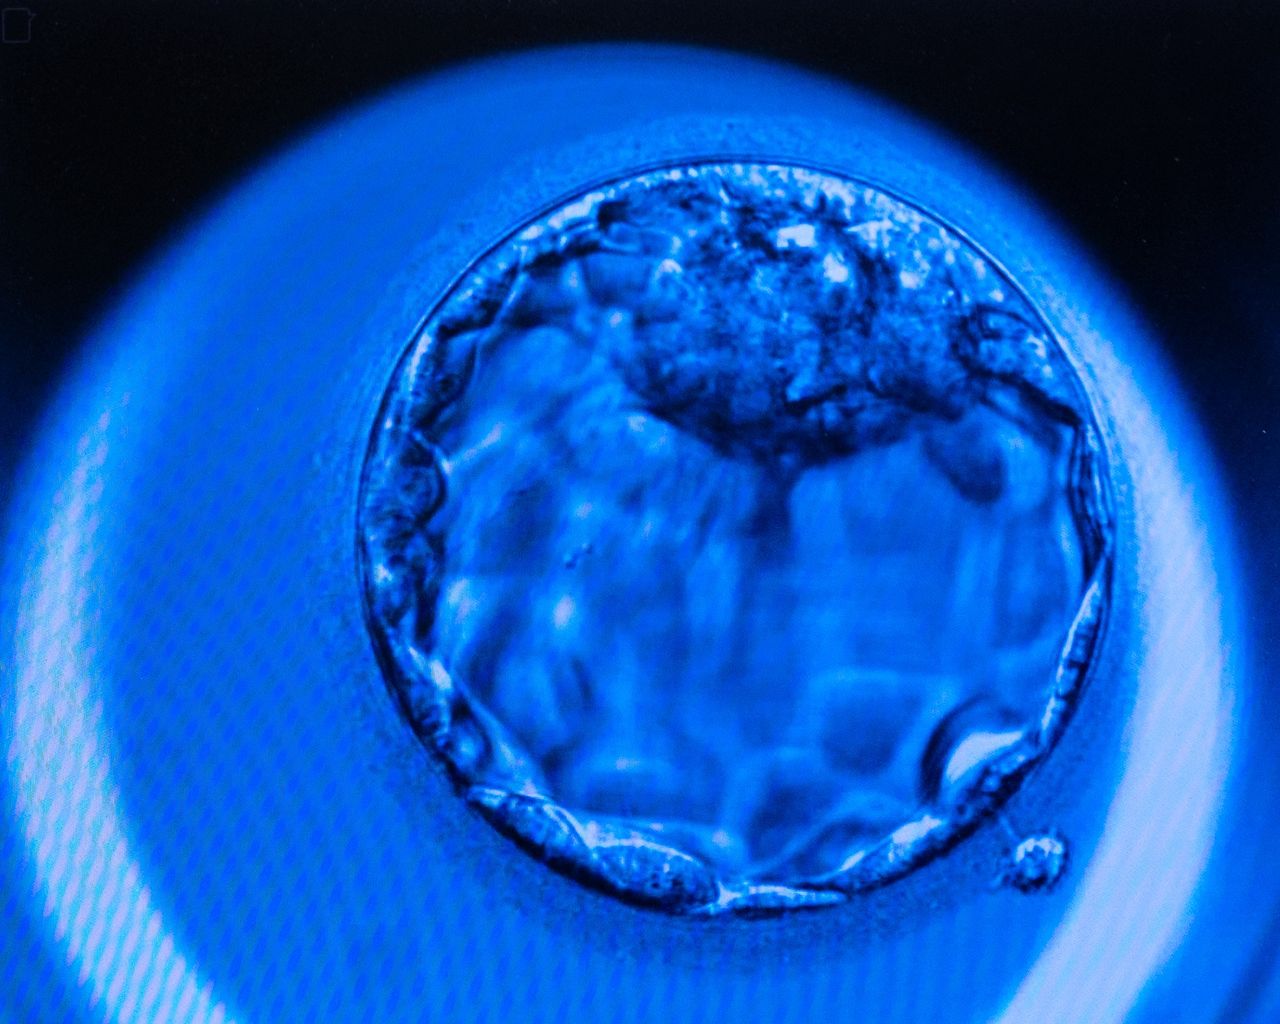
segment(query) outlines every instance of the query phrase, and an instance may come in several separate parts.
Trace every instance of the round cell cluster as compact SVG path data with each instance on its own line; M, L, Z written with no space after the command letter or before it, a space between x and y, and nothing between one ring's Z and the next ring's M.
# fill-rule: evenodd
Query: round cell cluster
M1005 273L958 233L913 206L866 184L791 165L709 163L650 171L587 193L529 224L480 258L426 319L394 372L369 446L358 534L370 626L392 692L409 722L471 805L546 864L625 900L679 913L753 913L834 904L899 876L950 847L1008 794L1060 733L1084 676L1106 607L1110 539L1099 444L1082 386L1051 331Z
M1066 844L1059 836L1052 834L1037 834L1026 837L1012 850L1001 874L1001 880L1025 893L1044 891L1052 889L1060 879L1066 867L1068 857Z

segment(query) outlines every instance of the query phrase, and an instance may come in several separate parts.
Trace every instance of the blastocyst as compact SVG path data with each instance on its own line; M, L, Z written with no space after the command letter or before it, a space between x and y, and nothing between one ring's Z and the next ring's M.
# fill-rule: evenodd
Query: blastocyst
M1053 333L1014 282L966 238L917 207L864 183L793 165L709 163L655 170L597 188L537 219L479 258L428 316L394 372L369 446L358 532L369 622L390 687L408 721L469 803L547 865L625 900L680 913L761 912L836 903L905 874L953 845L1015 788L1061 732L1084 677L1106 607L1109 547L1102 453L1083 387Z

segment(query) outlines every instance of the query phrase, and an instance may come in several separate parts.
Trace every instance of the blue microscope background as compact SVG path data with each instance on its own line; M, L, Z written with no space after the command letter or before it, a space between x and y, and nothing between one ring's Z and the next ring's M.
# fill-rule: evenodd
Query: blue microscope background
M1272 580L1280 531L1271 498L1280 482L1272 437L1277 354L1274 292L1263 286L1277 268L1274 254L1280 217L1265 182L1273 181L1279 147L1265 135L1265 62L1238 61L1241 84L1212 87L1200 88L1194 74L1178 80L1157 58L1152 95L1175 94L1163 117L1134 118L1127 135L1114 125L1123 116L1111 113L1113 137L1127 137L1127 145L1100 154L1097 142L1086 146L1068 131L1048 132L1052 140L1023 151L1028 181L1051 204L1075 192L1082 175L1093 187L1058 209L1074 219L1077 231L1100 249L1169 343L1174 360L1210 433L1231 492L1254 589L1255 628L1258 638L1274 637L1278 612ZM125 271L158 230L172 232L190 217L193 206L181 202L177 210L158 197L138 201L131 227L104 225L91 197L105 204L108 180L77 187L75 181L94 179L94 168L83 168L80 179L62 171L47 185L39 185L39 157L28 157L16 175L7 173L4 186L5 220L23 242L6 249L5 369L9 413L1 423L10 435L4 470L7 474L21 449L42 398L75 334L98 313L109 285L126 281ZM7 976L21 981L4 987L15 1020L53 1020L84 1011L79 995L60 978L21 978L21 964L43 964L39 926L13 930L4 957ZM238 135L219 178L188 177L169 189L203 195L218 181L232 181L231 165L260 156L267 140L280 140L338 99L331 84L325 101L299 99L306 91L295 87L290 128L257 120L258 149L233 130L237 118L224 112L223 131ZM47 140L67 130L37 119L39 104L58 105L31 95L19 99L18 130L45 139L45 153L59 149ZM993 97L1013 95L1015 83L992 72L962 70L952 78L973 83L979 98L984 86ZM185 99L199 95L199 59L187 53L170 57L174 79L195 81ZM922 78L930 60L947 61L927 44L900 44L903 58ZM995 103L974 98L974 110L952 119L950 127L971 141L964 119L977 125L991 119ZM1028 128L1050 115L1023 96L1012 102ZM1161 47L1165 38L1159 24L1130 30L1147 47ZM63 201L27 204L14 197L25 189L44 189ZM1176 26L1168 30L1172 46L1203 55ZM46 233L62 242L35 241L37 219L44 217L59 228ZM1163 165L1144 179L1139 171L1160 161L1193 167L1183 176ZM63 20L64 34L56 43L74 52L76 28ZM1004 152L1018 153L1017 132L1005 123ZM241 67L254 66L246 42L234 41L229 49L240 52ZM5 832L6 868L17 855L17 838ZM852 60L847 73L874 87L875 75L860 75ZM1264 956L1259 962L1256 981L1265 986L1269 965ZM1024 39L1019 59L1025 66L1036 47ZM1102 115L1096 108L1073 125L1076 130ZM300 53L297 60L303 68L325 62ZM61 255L70 271L61 282L55 264ZM364 37L380 32L372 21L362 23ZM164 26L139 29L163 40ZM112 247L121 239L132 239L133 251ZM1091 179L1082 168L1088 163L1102 163ZM87 255L75 241L82 222ZM895 35L882 26L893 19L882 15L881 40ZM401 65L423 66L401 51ZM352 34L350 19L333 37ZM518 35L518 19L500 31ZM238 39L233 26L224 26L225 39ZM1241 994L1240 1014L1247 1012L1249 995ZM537 41L545 27L524 30ZM210 39L218 38L216 26L204 25ZM1218 44L1228 53L1244 42ZM1266 842L1267 826L1259 827L1259 842ZM1005 42L1017 39L1016 30L1006 30ZM1105 171L1110 159L1124 169ZM1115 87L1123 75L1116 71L1110 84ZM281 1019L289 1017L289 1008L278 1008ZM350 72L347 88L361 76ZM1134 243L1144 229L1151 238ZM998 141L992 155L1004 156ZM900 70L898 83L912 76ZM376 261L363 272L377 273ZM376 943L366 954L376 959ZM1136 102L1130 95L1120 106Z

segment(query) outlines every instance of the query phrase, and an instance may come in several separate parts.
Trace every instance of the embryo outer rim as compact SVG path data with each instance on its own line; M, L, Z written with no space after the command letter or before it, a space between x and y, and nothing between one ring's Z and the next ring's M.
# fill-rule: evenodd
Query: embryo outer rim
M456 271L416 327L395 366L369 436L361 479L356 548L367 624L389 692L420 742L441 762L459 793L500 831L550 867L582 883L628 901L677 913L758 915L840 905L853 896L891 883L951 849L998 809L1059 740L1092 670L1092 656L1106 630L1113 570L1114 541L1108 450L1078 365L1053 324L1009 270L970 235L927 207L871 180L815 161L736 155L656 161L583 184L521 220ZM427 350L432 322L484 265L517 240L521 232L590 195L675 170L720 166L779 167L833 178L859 189L868 188L943 228L988 263L1034 315L1070 379L1066 386L1074 393L1075 443L1086 449L1078 475L1068 482L1073 515L1080 532L1085 582L1064 640L1040 724L1011 748L984 764L962 799L938 818L927 805L853 863L825 877L820 885L750 885L717 879L718 898L660 899L619 880L617 873L594 857L583 859L578 851L590 848L576 815L545 793L535 808L521 797L474 784L451 758L449 701L461 699L449 686L424 698L423 678L411 679L375 608L377 597L369 547L379 544L365 520L380 450L389 459L395 452L383 450L398 416L407 415L406 398L396 387L413 378L408 366Z

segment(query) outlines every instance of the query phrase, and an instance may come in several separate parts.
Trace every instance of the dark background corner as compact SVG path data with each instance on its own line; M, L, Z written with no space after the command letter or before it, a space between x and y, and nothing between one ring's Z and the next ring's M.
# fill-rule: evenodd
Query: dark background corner
M30 40L0 44L0 415L0 451L13 451L74 343L146 255L231 180L305 127L410 75L495 50L578 40L655 39L728 47L798 62L848 79L901 103L972 145L1026 184L1100 256L1159 330L1207 420L1220 452L1263 443L1262 425L1231 413L1227 396L1242 388L1275 387L1278 354L1276 278L1280 258L1280 6L1267 3L1153 2L1138 4L1014 0L861 2L659 0L645 4L576 0L427 0L367 6L347 0L232 0L213 2L21 0L35 18L5 21L6 32L25 21ZM1244 488L1262 487L1255 459L1233 471Z

